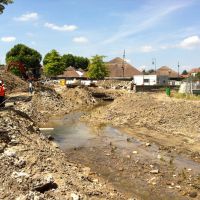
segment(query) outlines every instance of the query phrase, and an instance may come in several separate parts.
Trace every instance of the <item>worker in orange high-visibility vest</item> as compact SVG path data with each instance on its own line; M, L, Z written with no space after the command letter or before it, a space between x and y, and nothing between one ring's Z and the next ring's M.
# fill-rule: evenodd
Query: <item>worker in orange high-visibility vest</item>
M0 80L0 107L5 107L5 88L2 80Z

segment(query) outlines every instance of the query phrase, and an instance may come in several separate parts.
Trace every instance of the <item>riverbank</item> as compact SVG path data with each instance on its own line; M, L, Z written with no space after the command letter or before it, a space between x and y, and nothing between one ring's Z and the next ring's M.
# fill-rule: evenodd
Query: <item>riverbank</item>
M74 164L68 161L68 157L60 150L56 144L50 141L42 134L40 132L36 124L32 121L30 117L24 113L13 109L5 109L0 111L1 118L0 119L0 155L1 159L0 166L1 170L0 177L0 183L1 187L0 192L0 199L10 200L13 199L23 200L34 199L71 199L75 200L82 199L125 199L125 197L117 192L114 188L90 170L90 169L78 164Z
M159 94L135 94L125 91L97 89L90 90L82 88L69 89L63 88L57 93L53 89L42 87L33 96L22 93L13 94L14 110L7 109L0 112L1 116L1 141L2 171L0 180L5 186L0 194L6 199L13 199L17 197L21 199L30 199L34 197L42 199L70 199L73 194L75 200L79 195L79 199L127 199L131 197L148 200L161 199L187 199L199 197L199 175L198 166L200 161L199 150L199 103L183 101L167 98ZM38 125L46 123L53 115L63 115L84 110L90 110L83 115L82 120L89 124L95 136L94 140L89 141L90 145L88 148L70 148L64 153L52 142L46 139L38 130ZM94 92L97 97L101 92L115 99L114 102L98 107L99 98L94 98ZM110 134L102 132L108 125L113 125ZM14 173L13 177L8 175Z

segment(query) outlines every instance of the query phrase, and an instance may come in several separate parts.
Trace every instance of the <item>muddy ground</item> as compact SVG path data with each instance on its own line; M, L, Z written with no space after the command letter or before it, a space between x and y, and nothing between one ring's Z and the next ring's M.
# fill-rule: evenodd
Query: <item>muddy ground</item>
M162 94L141 93L139 94L127 93L115 99L115 101L105 106L96 108L91 112L84 115L81 120L91 124L89 126L105 127L111 124L115 127L125 129L125 137L120 143L125 143L122 149L118 142L112 142L111 138L106 141L107 145L103 148L95 147L91 149L84 148L78 151L81 163L92 165L92 159L88 159L88 157L98 155L102 161L94 166L100 173L103 167L103 175L106 176L105 169L109 169L111 174L117 175L117 178L123 181L120 187L124 184L124 189L128 192L132 192L138 195L144 199L184 199L195 198L200 199L199 193L200 191L200 148L199 144L200 138L200 103L196 101L188 101L169 98ZM113 181L115 186L119 186L119 181ZM78 153L71 151L70 157ZM131 148L126 149L130 144L134 146ZM99 153L103 151L108 153ZM89 154L86 158L83 157Z
M200 150L199 146L200 134L200 102L195 102L171 99L159 94L135 94L125 91L119 91L94 89L90 90L81 88L69 89L56 88L57 92L49 88L40 88L33 96L23 93L15 93L10 95L10 103L15 102L14 110L4 110L0 112L1 128L1 173L0 180L3 187L0 192L0 198L5 199L99 199L153 199L189 199L193 198L200 199ZM45 123L54 115L63 115L78 111L87 110L81 120L89 124L96 136L90 143L89 147L84 147L68 149L64 154L50 141L45 138L38 130L38 126ZM94 93L105 93L107 100L116 99L112 102L110 101L107 105L98 107L100 100ZM108 124L113 126L113 130L122 130L122 132L112 135L101 134L101 130L106 128ZM120 140L114 139L120 137Z

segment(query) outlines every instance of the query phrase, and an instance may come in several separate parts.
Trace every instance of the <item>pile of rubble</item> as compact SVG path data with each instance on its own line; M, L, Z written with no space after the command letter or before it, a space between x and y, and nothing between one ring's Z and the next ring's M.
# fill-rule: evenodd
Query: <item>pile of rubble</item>
M82 88L68 89L64 89L61 94L58 94L54 89L47 87L38 87L34 94L29 102L23 103L25 102L17 102L15 107L19 110L26 113L36 122L41 124L46 122L51 116L56 115L63 115L68 113L72 111L84 109L84 108L93 106L97 103L95 99L92 97L91 92L86 89Z
M6 92L11 93L9 92L16 91L14 92L19 91L28 91L28 83L24 81L18 77L14 75L9 72L2 70L0 70L0 80L1 78L4 82L6 88Z
M11 109L5 109L0 112L0 160L1 158L0 166L1 170L0 177L0 199L32 200L39 199L70 199L74 200L85 199L124 199L124 197L113 189L113 188L102 180L95 174L91 172L89 168L84 168L79 165L76 165L68 162L64 154L58 149L56 144L46 139L41 133L33 121L24 113Z

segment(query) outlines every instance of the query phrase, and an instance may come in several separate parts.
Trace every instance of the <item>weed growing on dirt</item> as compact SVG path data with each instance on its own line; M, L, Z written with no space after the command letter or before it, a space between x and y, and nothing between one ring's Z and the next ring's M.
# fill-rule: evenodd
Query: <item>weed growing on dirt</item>
M200 96L196 95L188 94L174 93L170 96L178 99L194 100L200 101Z

